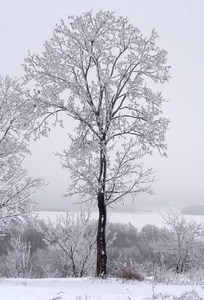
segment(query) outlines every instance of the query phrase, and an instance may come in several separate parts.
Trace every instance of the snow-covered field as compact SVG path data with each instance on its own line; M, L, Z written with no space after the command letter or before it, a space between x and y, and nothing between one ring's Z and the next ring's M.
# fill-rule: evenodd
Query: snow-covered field
M199 286L189 286L163 285L159 284L154 287L151 283L143 282L123 282L120 280L113 279L103 280L87 278L81 279L77 279L73 278L69 279L60 279L2 279L0 283L0 299L5 300L141 300L152 299L171 300L175 298L171 297L167 297L167 295L174 295L179 297L186 292L189 292L193 290L198 294L200 298L195 298L190 296L182 299L194 300L195 299L204 299L204 290Z
M160 228L165 226L164 222L161 215L159 211L155 211L153 212L132 213L118 212L114 212L110 213L108 218L111 223L130 223L136 227L137 229L141 229L144 226L148 224L154 225ZM65 212L45 211L39 211L41 212L37 212L38 218L43 220L47 222L48 218L53 222L55 222L56 218L60 216L66 215L66 213ZM204 216L199 215L195 216L191 216L185 215L184 217L189 221L195 220L198 223L204 223ZM98 216L98 212L93 212L90 217L97 220ZM165 215L165 210L163 209L161 214Z

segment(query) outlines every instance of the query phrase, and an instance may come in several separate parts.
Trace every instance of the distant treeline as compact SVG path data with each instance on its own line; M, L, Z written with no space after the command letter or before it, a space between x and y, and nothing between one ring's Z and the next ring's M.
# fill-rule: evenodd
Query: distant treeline
M204 215L204 205L194 205L192 206L184 207L182 210L182 214L187 215Z

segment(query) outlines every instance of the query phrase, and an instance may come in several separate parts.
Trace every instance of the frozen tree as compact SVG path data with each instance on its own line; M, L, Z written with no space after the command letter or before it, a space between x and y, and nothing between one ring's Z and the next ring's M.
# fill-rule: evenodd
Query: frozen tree
M10 277L20 277L25 278L31 275L31 245L22 241L21 237L13 236L12 235L9 242L9 246L7 250L7 255L5 258L5 271L7 276Z
M33 203L31 199L32 194L42 187L43 183L42 179L33 179L29 177L26 171L22 166L22 163L25 155L29 153L27 146L25 142L24 135L26 125L29 121L29 116L26 112L25 104L23 101L23 92L22 92L19 84L14 80L7 77L5 78L0 77L0 225L3 226L8 224L12 219L24 216L29 212Z
M203 255L204 248L203 235L203 224L198 224L194 221L187 221L184 217L177 213L169 209L165 216L163 216L164 222L169 228L169 234L164 235L154 243L154 250L160 253L164 260L169 260L171 266L177 273L181 273L193 267L198 267L201 263L200 259Z
M145 38L137 28L129 23L128 19L122 17L116 18L113 13L101 11L94 16L90 11L78 17L70 16L67 24L63 21L55 28L53 36L49 41L45 42L45 51L40 55L30 54L25 60L25 84L31 88L28 97L30 101L30 107L34 108L33 117L33 125L36 136L43 135L48 135L50 129L48 120L50 116L55 117L55 123L66 126L64 121L66 117L75 122L75 130L72 134L68 124L67 131L72 145L60 155L63 167L67 168L71 174L72 183L68 190L68 194L79 194L82 201L94 201L98 205L99 213L97 236L97 264L96 275L101 276L105 275L107 258L106 249L106 207L129 195L136 196L141 192L152 192L151 183L154 179L152 173L152 169L145 169L141 161L146 154L152 154L152 149L156 149L164 156L166 150L165 139L165 133L168 126L168 120L162 116L161 107L164 101L161 93L155 92L150 88L151 82L158 83L165 83L169 77L168 73L169 68L166 64L166 51L162 50L156 45L157 33L153 30L149 38ZM31 90L34 84L36 89Z
M44 239L47 244L55 249L60 253L59 250L62 252L61 259L65 258L64 259L64 267L68 276L81 277L85 275L89 275L93 271L93 267L96 263L93 263L96 250L96 238L95 234L96 230L96 223L94 220L90 220L90 212L81 211L76 213L71 213L67 212L65 217L62 216L57 219L56 224L49 221L48 226L46 230L39 228L39 229L44 235Z

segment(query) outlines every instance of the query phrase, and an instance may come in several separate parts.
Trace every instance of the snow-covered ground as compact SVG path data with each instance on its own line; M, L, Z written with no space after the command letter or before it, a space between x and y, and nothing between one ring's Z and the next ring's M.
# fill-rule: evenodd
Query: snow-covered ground
M144 226L148 224L154 225L161 228L165 226L164 222L161 215L159 211L154 211L152 212L133 213L117 212L111 212L109 215L109 221L112 223L130 223L136 227L137 229L141 229ZM65 212L45 211L38 211L37 214L39 219L43 219L44 221L48 221L48 217L53 223L55 221L57 217L64 215L65 217L66 213ZM189 221L195 220L198 223L203 223L204 221L204 217L200 215L195 216L191 216L185 215L187 216L183 216ZM92 218L97 220L98 216L98 212L92 212L91 217ZM165 215L165 210L163 210L161 214Z
M167 295L174 295L180 297L183 293L192 291L192 290L196 291L200 298L181 298L184 299L204 299L204 290L199 286L191 286L163 285L159 284L154 287L151 283L143 282L123 282L120 280L113 279L103 280L87 278L79 279L74 278L66 279L60 279L1 279L0 284L0 299L5 300L137 300L154 299L169 300L173 299L172 296L167 298ZM163 296L158 297L161 292ZM154 294L155 298L152 298Z

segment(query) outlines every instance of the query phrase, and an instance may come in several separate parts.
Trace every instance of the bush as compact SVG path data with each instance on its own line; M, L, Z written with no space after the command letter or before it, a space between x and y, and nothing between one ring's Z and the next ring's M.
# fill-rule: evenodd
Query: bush
M192 269L189 271L185 273L181 274L176 273L171 269L165 269L165 265L164 267L158 267L153 270L149 277L145 278L149 280L153 283L156 284L160 284L160 283L168 285L199 285L204 286L203 269L197 270L199 269Z
M138 270L138 265L143 274L142 265L146 275L150 276L149 275L153 268L158 266L162 264L160 254L153 252L153 248L152 243L157 242L160 237L164 235L164 229L160 229L153 225L146 225L139 232L132 224L110 224L109 229L110 227L111 232L110 236L116 233L116 237L113 242L107 250L108 254L108 263L107 267L109 275L116 276L121 269L126 268L134 269ZM147 269L150 265L151 270Z
M35 278L53 278L68 277L68 275L66 271L65 272L66 266L62 265L62 260L60 256L58 251L55 247L49 248L44 249L39 249L33 254L32 259L32 277Z
M9 277L15 277L13 278L20 277L25 278L30 277L31 273L32 266L31 263L31 247L29 243L26 243L22 241L21 237L11 236L8 247L6 257L4 254L4 264L2 265L2 269L4 276Z
M182 296L177 296L166 294L167 293L163 294L164 293L155 294L150 298L145 298L145 300L151 300L155 299L162 300L202 300L204 299L200 297L196 291L192 290L191 292L186 292L181 295Z
M120 279L131 280L143 281L144 279L144 277L140 274L128 268L126 268L122 269L122 270L118 272L117 277L122 278Z
M4 231L4 232L2 236L0 236L0 255L7 254L7 249L10 242L11 237L13 236L18 237L20 236L22 241L25 243L30 244L31 248L31 254L32 254L38 250L36 249L41 249L46 247L46 244L44 240L44 235L36 229L39 227L39 226L45 230L46 231L47 226L43 220L41 220L35 219L37 220L27 223L27 222L16 225L11 223Z

